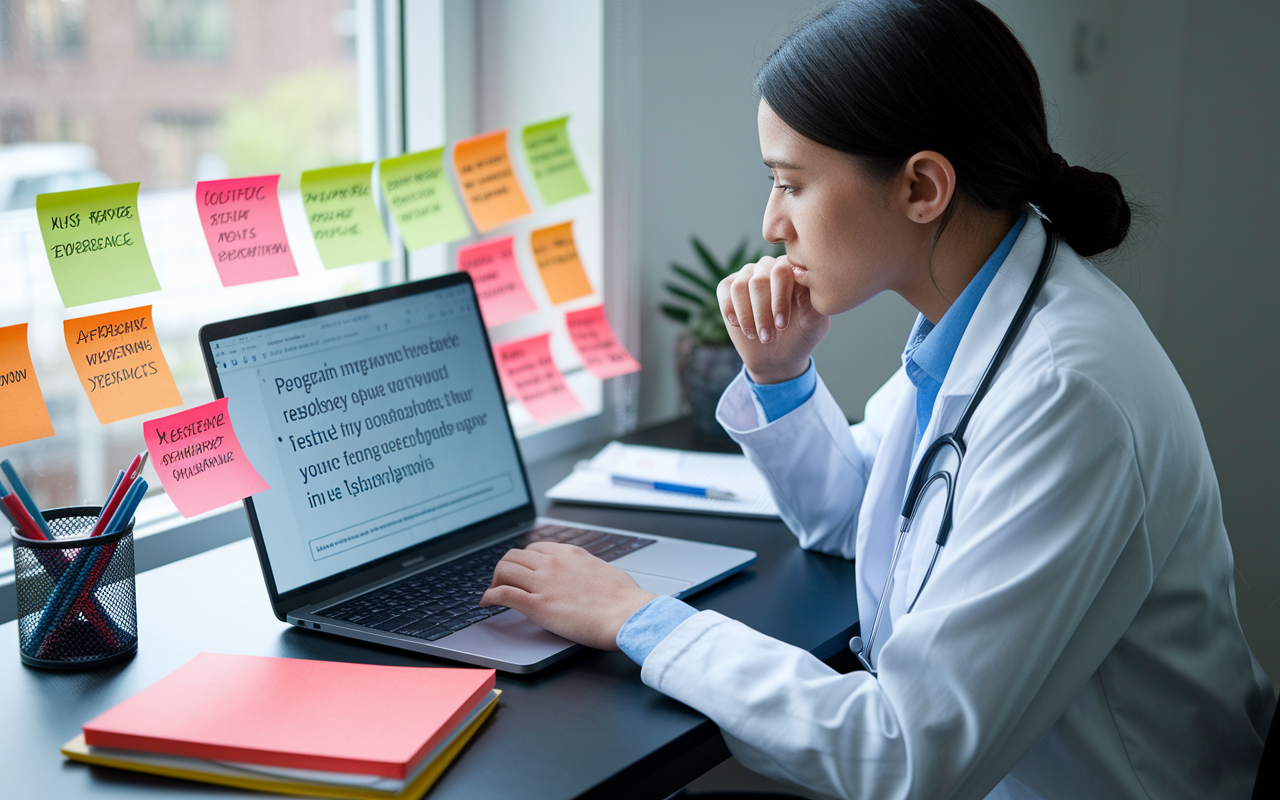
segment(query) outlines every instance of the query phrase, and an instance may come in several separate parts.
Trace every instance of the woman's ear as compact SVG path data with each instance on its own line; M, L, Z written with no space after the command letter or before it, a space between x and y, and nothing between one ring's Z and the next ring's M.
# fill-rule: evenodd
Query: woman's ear
M956 183L956 174L951 162L939 153L932 151L922 151L909 158L899 176L895 195L904 214L913 222L928 224L939 218L945 212L955 193Z

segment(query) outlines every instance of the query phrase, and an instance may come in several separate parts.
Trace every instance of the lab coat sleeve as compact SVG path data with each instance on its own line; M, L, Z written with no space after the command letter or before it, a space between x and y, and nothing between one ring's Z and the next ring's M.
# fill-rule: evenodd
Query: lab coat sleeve
M795 533L802 547L851 558L855 555L858 512L889 408L906 379L901 370L867 402L865 421L851 427L819 375L814 393L801 406L771 422L765 420L750 388L745 373L740 373L721 396L716 418L764 476L786 525Z
M1128 424L1119 409L1095 383L1078 374L1049 370L1010 389L997 385L973 419L951 539L914 611L899 617L878 658L879 680L862 671L840 676L807 653L707 610L690 617L652 650L642 669L644 683L705 713L721 727L731 751L750 768L829 796L867 798L983 798L1060 716L1123 634L1152 585L1150 552L1141 523L1145 503Z

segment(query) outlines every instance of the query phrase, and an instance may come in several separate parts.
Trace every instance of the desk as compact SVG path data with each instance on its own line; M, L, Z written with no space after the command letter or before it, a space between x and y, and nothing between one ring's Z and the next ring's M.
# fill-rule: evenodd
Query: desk
M280 623L272 614L251 540L245 539L137 575L140 652L131 662L99 672L61 675L23 668L18 659L16 621L0 626L0 750L3 766L0 795L25 798L124 798L246 797L245 792L66 762L57 750L83 723L171 672L198 652L209 651L409 666L447 666L449 662L323 635ZM729 756L716 727L702 715L642 685L638 667L623 654L584 650L532 676L498 676L498 685L504 692L499 709L428 796L432 800L568 798L664 798ZM692 598L692 605L716 610L825 659L841 656L857 622L853 562L801 551L781 522L546 504L542 493L598 446L530 467L530 476L542 513L564 519L745 547L758 551L759 559L748 571ZM689 439L678 424L627 437L630 442L677 445Z

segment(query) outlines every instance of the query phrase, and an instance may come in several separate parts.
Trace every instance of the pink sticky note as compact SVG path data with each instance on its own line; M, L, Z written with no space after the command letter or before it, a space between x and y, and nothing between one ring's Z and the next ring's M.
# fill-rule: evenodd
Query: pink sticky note
M640 365L617 339L605 315L604 307L601 305L565 314L567 328L573 343L583 360L586 368L602 380L639 371Z
M553 361L549 346L549 332L499 345L494 349L500 373L504 373L515 395L540 425L583 410L582 404L566 385L563 375Z
M513 251L514 236L509 236L460 248L458 252L458 269L470 273L475 284L481 312L486 326L490 328L513 320L536 310L536 305L529 293L521 275Z
M151 463L171 499L184 517L190 517L244 498L270 488L248 461L233 430L227 409L228 399L224 398L190 409L143 423L143 432Z
M277 195L278 175L198 182L196 192L196 201L208 245L223 285L229 286L298 275L285 232Z

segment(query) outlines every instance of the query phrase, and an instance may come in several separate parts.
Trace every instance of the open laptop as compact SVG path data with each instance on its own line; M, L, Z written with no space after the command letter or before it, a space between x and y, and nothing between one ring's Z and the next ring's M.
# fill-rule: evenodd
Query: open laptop
M514 609L477 608L497 562L508 549L542 539L577 544L629 572L644 588L659 594L686 596L750 565L757 554L748 550L538 518L469 274L456 274L203 326L199 338L215 396L229 398L229 414L246 456L271 488L244 501L275 615L298 626L512 672L530 673L570 653L578 646L537 626Z

